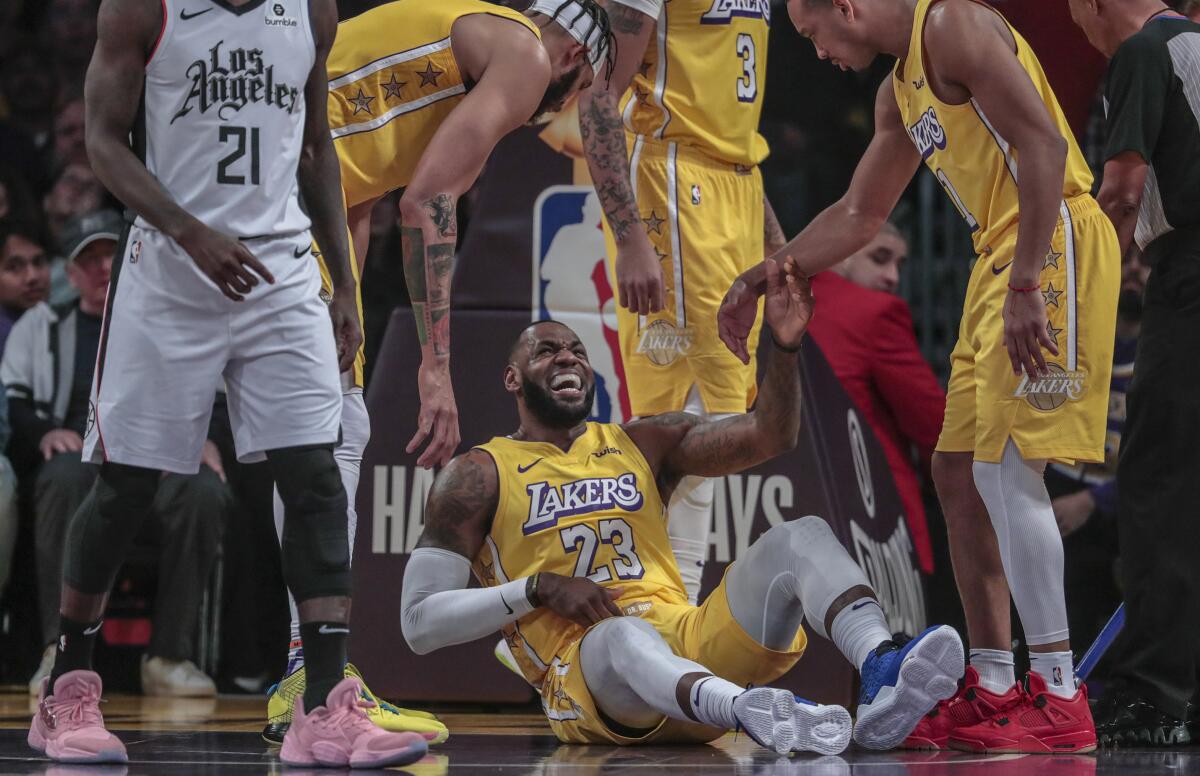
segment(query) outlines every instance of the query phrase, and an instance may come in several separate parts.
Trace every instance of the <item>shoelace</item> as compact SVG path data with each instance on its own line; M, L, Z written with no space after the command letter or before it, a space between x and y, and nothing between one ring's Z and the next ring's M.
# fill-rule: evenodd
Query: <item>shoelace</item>
M80 697L58 701L44 701L48 711L56 720L68 720L89 725L103 725L103 718L99 709L100 695L89 689Z
M332 708L327 707L328 712L322 720L317 720L318 726L324 729L339 729L344 730L348 728L363 730L376 728L368 719L366 711L376 706L375 702L358 697L353 702L342 704Z

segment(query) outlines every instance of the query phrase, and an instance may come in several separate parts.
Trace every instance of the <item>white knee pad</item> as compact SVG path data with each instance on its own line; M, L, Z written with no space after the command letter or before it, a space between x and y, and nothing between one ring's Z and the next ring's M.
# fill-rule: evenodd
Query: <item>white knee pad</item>
M973 465L973 477L979 493L986 506L996 534L1004 571L1029 645L1041 645L1067 639L1069 634L1064 589L1064 559L1063 546L1043 477L1044 461L1025 461L1010 439L999 464L976 461Z

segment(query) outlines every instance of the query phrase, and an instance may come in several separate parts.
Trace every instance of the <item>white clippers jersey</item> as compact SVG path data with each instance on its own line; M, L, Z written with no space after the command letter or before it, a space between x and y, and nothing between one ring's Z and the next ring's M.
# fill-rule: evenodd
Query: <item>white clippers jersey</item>
M304 87L315 60L315 44L308 16L308 0L252 0L238 7L225 0L161 0L165 17L160 39L146 66L144 101L144 162L180 206L211 228L234 237L254 237L300 233L311 223L299 204L296 172L302 145L305 111ZM135 130L135 150L141 152L140 139ZM154 228L139 218L139 226Z

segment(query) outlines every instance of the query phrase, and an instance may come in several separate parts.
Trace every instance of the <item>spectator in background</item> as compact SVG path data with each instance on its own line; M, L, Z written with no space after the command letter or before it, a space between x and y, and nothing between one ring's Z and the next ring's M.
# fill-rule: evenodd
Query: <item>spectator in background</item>
M72 100L64 104L55 115L53 127L53 148L52 152L54 163L59 166L72 165L89 165L85 142L85 102L81 98Z
M59 82L72 98L81 97L84 79L97 38L98 0L48 0L41 27L41 43L53 53L50 60Z
M33 492L40 614L46 647L41 665L28 686L33 695L52 666L59 623L59 597L67 524L91 488L100 467L81 461L82 440L91 417L91 387L101 336L102 316L114 252L124 221L115 211L100 211L72 221L67 228L64 252L69 261L69 278L79 291L79 301L63 309L40 303L14 327L0 364L0 379L6 386L12 412L14 445L35 448L44 461L37 472ZM200 599L217 554L220 530L229 499L219 455L211 441L205 444L204 465L196 475L167 474L159 486L148 530L161 548L152 638L141 668L143 690L147 695L214 696L215 684L191 661Z
M1176 0L1172 4L1176 11L1184 15L1194 22L1200 22L1200 0Z
M20 172L39 195L47 184L46 157L51 141L55 106L58 92L57 81L52 69L46 66L49 56L46 51L27 40L22 40L14 47L0 64L0 94L7 108L7 114L0 128L0 159Z
M78 216L98 210L104 205L107 198L107 192L86 163L65 164L58 168L53 178L51 187L43 199L43 209L51 238L56 243L61 243L63 225L68 221Z
M0 223L0 354L4 350L6 341L15 323L28 310L47 299L50 283L49 260L36 230L29 224L10 221Z
M1186 719L1200 687L1196 648L1200 641L1200 565L1200 519L1196 519L1200 493L1200 392L1200 207L1200 108L1194 97L1200 89L1200 25L1172 11L1160 0L1070 0L1072 16L1094 46L1110 58L1106 88L1108 130L1103 183L1097 200L1114 224L1123 252L1136 242L1151 269L1146 285L1134 373L1127 392L1127 412L1117 470L1121 584L1127 614L1114 674L1122 681L1095 711L1098 741L1126 745L1181 745L1191 741Z
M17 169L0 163L0 221L13 221L31 224L40 222L40 212L27 181ZM4 139L0 137L0 143Z
M943 422L945 395L933 372L920 354L908 305L895 294L899 281L899 268L909 249L903 236L894 226L888 223L868 245L830 270L813 276L812 287L818 310L808 330L884 448L897 487L922 572L933 573L933 554L914 458L926 472Z
M8 418L8 403L5 394L0 391L0 596L3 595L11 570L12 555L17 536L18 516L16 493L16 478L9 460L1 452L7 448L11 430Z

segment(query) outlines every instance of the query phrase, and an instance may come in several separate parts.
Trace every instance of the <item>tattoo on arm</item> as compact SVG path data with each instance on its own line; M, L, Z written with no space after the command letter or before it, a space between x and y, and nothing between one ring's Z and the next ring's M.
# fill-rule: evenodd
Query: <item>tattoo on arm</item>
M455 264L456 208L454 198L447 194L440 194L422 202L422 207L432 223L425 226L402 226L401 230L404 270L421 346L431 348L434 356L448 356L450 351L450 288Z
M614 32L622 34L636 34L641 31L648 17L643 13L620 3L607 3L606 7L611 26Z
M787 239L778 220L769 200L764 195L764 250L765 256L770 257L782 249L787 243Z
M427 502L424 518L424 529L417 546L447 549L473 560L490 529L498 499L498 484L495 477L494 464L486 453L475 451L466 454L452 462L435 481Z

